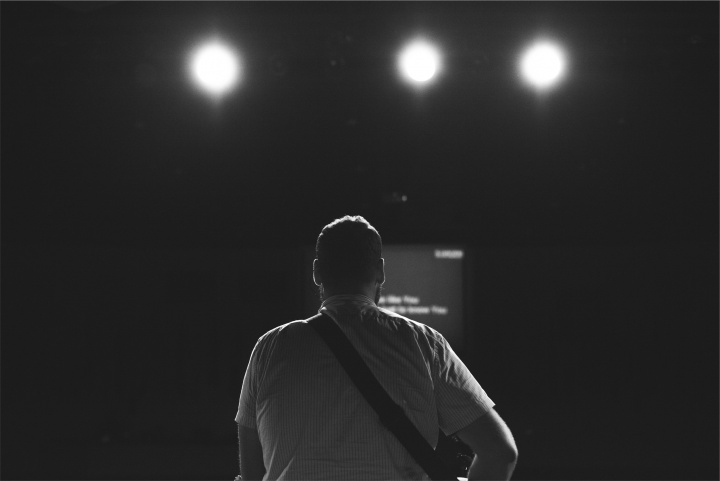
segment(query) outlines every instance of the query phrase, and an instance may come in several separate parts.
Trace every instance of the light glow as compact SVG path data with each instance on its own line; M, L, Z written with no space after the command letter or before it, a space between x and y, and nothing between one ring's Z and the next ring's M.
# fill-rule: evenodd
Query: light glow
M439 71L440 67L440 55L437 49L429 43L421 40L416 40L403 49L399 56L398 67L403 77L407 80L416 84L423 84L433 79Z
M193 55L191 62L191 70L194 78L198 85L209 93L218 96L229 92L235 85L238 80L240 72L240 68L238 59L235 53L227 46L218 41L214 41L203 46L197 49Z
M547 89L557 84L565 74L566 64L565 56L562 50L555 44L548 42L542 42L534 45L525 52L520 62L520 71L523 78L531 85L539 89Z

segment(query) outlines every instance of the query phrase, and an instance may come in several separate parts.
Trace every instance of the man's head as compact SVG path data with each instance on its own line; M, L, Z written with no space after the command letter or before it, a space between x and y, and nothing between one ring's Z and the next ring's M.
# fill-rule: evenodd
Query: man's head
M379 293L379 287L384 281L384 261L382 257L382 242L378 231L373 227L361 216L346 216L332 222L323 228L317 240L316 247L316 258L313 264L313 275L315 283L326 291L331 291L337 293L359 293L370 290Z

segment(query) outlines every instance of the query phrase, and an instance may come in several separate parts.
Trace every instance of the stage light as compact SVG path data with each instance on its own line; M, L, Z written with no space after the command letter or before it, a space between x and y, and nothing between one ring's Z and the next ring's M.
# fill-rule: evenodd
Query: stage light
M238 57L232 49L218 41L213 41L198 48L192 56L190 68L194 79L198 84L202 88L212 95L216 96L220 96L232 90L239 78L240 74L240 66Z
M440 54L436 47L423 40L416 40L405 47L401 52L398 58L398 68L403 77L410 82L418 85L425 84L434 78L438 73L440 69Z
M540 90L545 90L554 86L561 80L565 73L566 63L564 52L555 44L548 42L540 42L529 48L523 55L520 61L520 72L525 81L534 87Z

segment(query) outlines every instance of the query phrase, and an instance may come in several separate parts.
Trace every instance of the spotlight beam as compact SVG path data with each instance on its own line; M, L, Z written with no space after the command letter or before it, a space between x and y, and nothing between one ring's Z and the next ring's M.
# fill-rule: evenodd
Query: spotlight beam
M202 45L193 52L190 64L190 69L192 77L199 87L211 95L216 97L221 96L231 91L239 80L240 72L240 66L238 57L232 49L219 41L215 40Z
M418 39L406 45L400 53L398 57L398 70L402 78L413 85L418 86L427 84L435 78L439 72L441 67L441 57L437 48L430 43L422 39Z
M545 41L541 41L530 47L523 55L520 61L520 72L523 79L530 85L538 90L546 90L551 88L558 84L565 75L566 67L566 59L563 50L557 45L553 43Z

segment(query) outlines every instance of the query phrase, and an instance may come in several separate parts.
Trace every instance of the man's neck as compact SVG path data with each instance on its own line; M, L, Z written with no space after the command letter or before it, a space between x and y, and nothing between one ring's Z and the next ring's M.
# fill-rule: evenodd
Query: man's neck
M323 293L322 297L323 301L328 299L331 297L341 295L361 295L373 300L377 304L379 301L380 288L377 284L373 286L342 289L327 289L323 288Z

